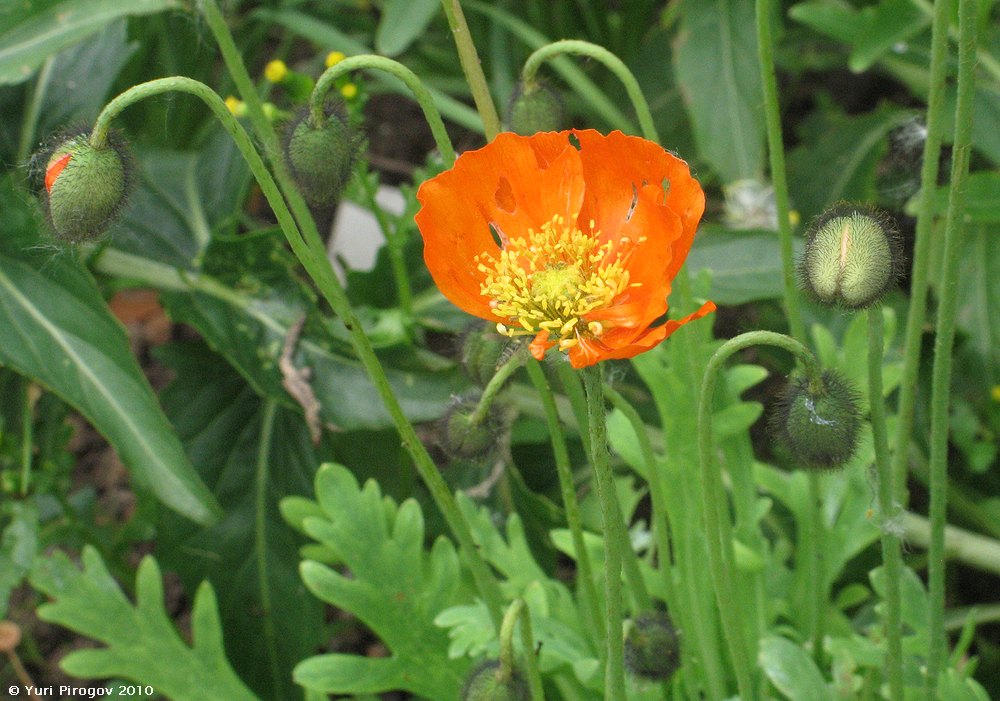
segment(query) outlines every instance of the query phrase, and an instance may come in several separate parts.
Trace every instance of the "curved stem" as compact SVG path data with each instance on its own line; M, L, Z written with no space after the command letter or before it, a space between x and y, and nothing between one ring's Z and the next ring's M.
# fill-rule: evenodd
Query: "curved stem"
M917 394L921 344L926 313L929 264L943 127L945 119L945 93L948 59L948 34L952 1L938 0L933 7L929 89L926 118L926 140L924 144L910 289L910 298L903 347L903 363L892 464L895 496L904 507L908 501L906 484L908 469L909 445L913 427Z
M945 590L944 575L945 561L944 534L947 512L947 471L950 389L960 260L971 141L977 36L976 28L977 0L961 0L959 7L959 32L958 95L956 108L950 195L944 239L943 267L935 338L931 401L930 472L930 505L931 537L928 561L928 580L930 612L927 682L928 695L936 691L937 679L946 650L944 627Z
M727 359L736 352L755 345L768 345L781 348L793 354L803 365L808 377L819 376L819 367L814 357L802 343L786 335L765 331L756 331L743 334L727 341L711 357L706 368L699 399L698 418L698 436L699 458L703 488L704 515L712 576L724 632L731 656L740 694L745 701L755 698L752 668L753 655L747 649L738 612L733 549L732 527L728 517L723 517L723 507L726 499L719 472L713 467L711 430L712 402L718 374Z
M459 0L442 0L442 5L458 51L460 61L478 111L482 120L487 141L492 141L501 130L500 120L482 69L481 63Z
M309 101L310 118L314 126L322 124L325 118L324 106L326 95L337 79L353 71L365 69L380 70L390 74L401 80L409 89L422 110L426 121L431 130L435 142L447 167L451 167L455 160L455 152L442 119L430 93L417 75L407 67L397 61L381 56L366 54L347 58L328 68L318 79Z
M527 670L531 696L531 701L544 701L544 695L541 678L534 650L534 643L530 618L530 612L523 599L517 598L509 606L502 621L499 634L500 649L499 656L500 667L499 672L501 680L505 681L510 678L516 665L513 641L514 629L519 618L521 623L522 643Z
M497 395L509 379L525 362L526 357L524 349L519 349L501 366L487 384L483 391L476 408L470 418L470 422L474 425L481 424L486 417Z
M304 215L313 226L305 231L310 238L303 237L277 185L246 132L229 111L224 102L211 88L197 81L183 77L157 79L131 88L108 104L99 116L94 130L102 126L105 136L111 119L128 105L144 98L170 91L188 92L202 99L216 116L233 139L258 183L294 253L316 284L320 292L350 333L353 346L391 417L416 468L457 540L495 625L499 626L503 599L496 579L480 555L469 525L457 504L449 488L401 407L360 321L354 312L327 259L313 221L306 208ZM300 197L297 202L306 207Z
M883 553L883 570L885 605L885 634L887 642L886 665L890 701L903 701L903 682L901 636L901 603L900 582L902 563L900 540L889 523L895 518L898 505L894 499L893 481L889 463L889 452L885 418L882 376L883 348L884 346L882 308L876 307L868 310L868 367L870 412L875 451L875 465L878 477L878 495L881 520L880 536Z
M603 619L600 613L599 601L594 580L592 565L584 539L582 523L566 440L551 387L538 361L531 359L526 365L529 376L543 405L553 451L567 523L570 531L579 571L577 577L585 609L592 628L597 633L596 637L603 649L606 633Z
M546 45L533 52L526 61L522 70L522 79L527 83L533 82L538 69L545 61L563 54L578 54L594 59L604 64L623 84L635 110L644 138L659 143L659 138L648 103L645 98L634 75L617 56L603 47L586 41L576 40L561 40Z
M795 277L789 200L784 155L784 148L770 24L771 4L770 0L756 0L756 23L758 50L768 142L771 178L774 188L783 267L784 299L791 335L804 342L806 338Z
M273 435L277 404L275 400L269 399L264 402L259 435L260 439L256 459L255 490L255 553L265 640L272 681L272 693L277 701L283 700L282 677L277 651L277 635L275 627L268 570L267 524L267 497L269 482L268 470L270 462L270 452Z
M587 398L591 445L591 459L594 471L594 481L600 501L606 545L605 566L605 585L607 634L607 658L605 670L605 701L625 701L624 650L622 631L622 596L621 575L622 561L621 542L615 535L615 520L621 521L615 501L616 495L610 464L608 449L602 378L600 366L591 366L582 371Z

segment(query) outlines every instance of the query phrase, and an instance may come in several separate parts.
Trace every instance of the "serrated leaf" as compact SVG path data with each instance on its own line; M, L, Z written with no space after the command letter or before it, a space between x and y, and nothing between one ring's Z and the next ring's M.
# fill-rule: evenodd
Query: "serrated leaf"
M303 526L312 537L341 556L350 578L318 562L306 561L301 566L302 577L310 591L323 601L354 614L382 639L392 654L387 658L373 660L352 655L320 655L301 662L294 671L295 681L311 690L342 694L406 690L428 698L457 698L467 661L449 659L447 635L432 622L436 614L455 601L459 585L459 560L451 544L440 537L429 554L423 551L424 529L423 518L417 503L409 499L398 507L382 494L376 482L368 481L362 490L350 472L343 466L328 464L321 467L316 477L316 498L323 515L304 519Z
M34 220L22 197L6 181L0 185L0 269L0 363L38 381L77 409L110 441L140 487L150 490L164 503L194 521L208 523L216 517L217 505L189 462L175 433L163 414L131 351L121 325L113 318L91 277L71 252L62 254L39 247Z
M441 7L440 0L389 0L384 7L380 21L375 34L375 48L381 54L392 57L398 55L404 51L422 34Z
M791 701L832 701L833 697L814 661L802 647L784 638L769 636L760 640L758 656L758 663L774 686Z
M126 3L115 0L29 0L24 2L10 4L0 11L0 23L5 29L0 36L0 85L20 82L29 78L47 57L77 43L109 23L122 17L151 14L181 7L177 0L131 0Z
M38 615L43 620L61 625L103 644L104 648L75 651L62 660L63 669L71 675L86 679L123 678L153 686L162 696L187 701L254 701L258 699L243 684L228 665L222 643L222 632L211 587L203 584L195 599L192 618L193 646L189 647L178 634L164 610L163 590L159 568L152 557L145 557L138 570L135 607L130 603L109 573L96 550L87 545L82 554L83 570L78 569L65 555L59 553L40 562L31 576L32 585L54 600L38 608Z
M754 4L737 0L705 0L681 4L682 25L676 48L676 77L690 115L699 152L724 182L761 176L764 164L764 121L755 32L746 30L754 25Z
M322 607L303 587L298 575L298 549L303 539L289 531L278 512L278 501L289 494L309 494L316 466L334 451L327 443L315 448L301 416L259 398L230 366L199 342L165 347L156 356L175 372L175 379L161 393L164 409L175 425L189 455L226 513L212 528L199 528L175 518L164 518L158 533L157 551L161 564L179 574L189 592L200 582L208 579L219 594L219 613L230 640L230 656L238 673L262 698L289 699L297 693L290 676L293 666L322 643Z

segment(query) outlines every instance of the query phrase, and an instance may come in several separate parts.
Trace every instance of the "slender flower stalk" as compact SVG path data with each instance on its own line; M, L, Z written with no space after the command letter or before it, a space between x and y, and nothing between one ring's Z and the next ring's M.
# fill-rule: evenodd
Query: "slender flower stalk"
M615 501L616 494L608 451L606 421L604 410L603 382L600 367L588 367L582 372L587 397L590 426L591 459L595 477L594 481L601 507L604 533L609 534L614 532L616 520L621 521ZM625 701L624 656L621 570L623 556L619 539L608 536L605 545L605 595L607 631L607 655L605 673L605 701Z
M461 64L472 93L475 104L482 120L487 141L491 141L501 130L500 120L485 77L475 44L472 39L461 5L460 0L442 0L442 5L457 48Z
M509 606L502 621L499 634L500 647L499 658L501 673L505 670L513 670L516 666L515 652L513 639L515 627L520 620L521 627L524 664L527 669L531 701L544 701L544 694L541 677L536 656L534 650L534 643L529 610L523 599L517 598Z
M528 374L542 402L553 450L566 518L575 551L578 570L577 579L585 609L591 626L597 633L597 639L603 644L607 634L604 620L601 615L591 560L584 540L582 522L565 435L551 388L539 363L531 359L527 364ZM605 651L601 649L602 657Z
M507 381L526 361L526 354L519 351L509 358L497 371L487 384L470 419L471 424L481 424L488 414L493 403L501 389L505 386Z
M931 536L928 563L930 618L930 640L927 669L927 693L929 699L936 691L937 680L946 648L944 628L945 588L944 575L945 559L944 536L947 513L947 467L950 391L959 270L971 143L977 38L976 23L978 4L976 0L959 0L959 32L958 93L955 120L950 192L944 239L943 268L935 339L931 399L930 474L930 506Z
M868 310L868 367L870 412L875 451L875 466L878 477L878 496L881 522L880 535L883 554L883 569L887 650L885 664L890 701L903 701L903 681L901 637L902 633L900 580L902 569L901 541L890 524L900 508L894 498L893 482L889 462L889 451L885 417L882 376L883 350L884 341L882 309L876 305Z
M645 98L634 75L622 61L614 54L601 46L581 40L561 40L546 45L533 52L525 62L522 71L522 78L525 83L532 83L540 66L546 61L564 54L577 54L602 62L622 82L633 105L638 118L643 137L651 141L659 142L659 138L648 103Z
M948 60L948 35L952 4L952 0L936 0L933 9L929 88L926 117L926 138L923 151L914 248L911 272L910 296L903 347L903 366L897 415L897 427L893 444L892 468L895 494L901 505L905 506L907 502L906 478L910 439L914 421L920 359L920 349L926 312L928 285L928 274L943 127L945 116L945 94Z
M413 459L416 467L456 538L496 627L500 624L502 596L496 579L479 553L469 525L457 504L450 490L402 409L377 358L360 321L354 313L320 244L320 253L303 237L271 173L267 168L246 132L231 113L223 100L209 86L185 77L171 77L152 81L133 87L110 102L97 118L91 140L107 134L111 120L127 106L147 97L173 91L188 93L202 99L232 137L262 190L295 254L317 285L321 293L350 333L354 347L393 420L405 447Z
M719 471L715 468L712 456L712 400L718 375L726 360L736 352L755 345L768 345L781 348L791 353L803 364L807 377L819 377L819 369L814 357L802 343L783 334L764 331L757 331L742 334L724 343L712 356L705 371L700 395L698 415L698 436L699 458L703 488L704 519L708 538L708 549L713 581L721 618L741 698L745 701L756 699L752 662L755 656L747 647L747 641L737 609L736 571L734 563L732 526L725 512L726 497Z
M795 277L789 200L784 155L784 149L776 78L773 55L774 51L770 25L771 5L770 0L756 0L756 22L758 49L769 152L771 178L774 188L783 267L784 299L791 336L804 342L806 338Z
M452 165L456 157L455 152L442 119L430 93L417 75L407 67L397 61L378 55L365 54L346 58L327 68L317 81L309 102L310 115L314 125L320 125L324 119L324 106L327 94L339 78L357 70L381 70L400 79L409 89L420 107L444 162L448 168Z

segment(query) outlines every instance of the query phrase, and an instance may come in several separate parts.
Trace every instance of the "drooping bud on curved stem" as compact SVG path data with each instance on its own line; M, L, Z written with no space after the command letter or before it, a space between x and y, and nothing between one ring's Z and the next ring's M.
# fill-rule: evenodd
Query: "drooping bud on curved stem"
M797 464L807 468L821 470L842 467L852 458L856 450L861 418L858 393L843 376L833 370L827 370L817 377L798 377L789 382L772 425L777 436L789 450Z
M72 243L92 241L102 236L123 211L131 181L131 157L123 138L116 136L108 138L100 148L92 145L85 134L78 134L60 143L51 151L46 159L43 196L48 217L55 234L59 239Z
M522 79L525 84L535 83L538 69L544 62L563 54L579 54L598 61L605 65L623 84L635 110L644 138L659 143L659 138L649 106L635 77L621 59L603 47L592 43L580 40L560 40L541 47L529 56L522 69Z
M668 681L680 666L680 646L679 635L667 611L652 610L641 613L626 621L625 648L625 664L627 669L638 677L656 681Z
M562 102L557 93L543 83L536 81L531 82L521 81L516 88L509 105L507 117L508 129L516 134L529 135L546 131L557 131L563 128L565 114Z
M409 89L420 106L446 166L450 167L454 162L456 156L443 122L430 93L415 73L397 61L381 56L367 54L346 58L333 64L318 79L310 100L310 119L314 127L322 125L326 117L325 100L328 92L338 78L355 70L368 69L382 70L402 80Z
M309 113L304 112L288 126L284 143L284 155L289 169L306 201L314 207L333 206L340 198L353 173L363 139L334 107L328 107L321 122L315 122Z

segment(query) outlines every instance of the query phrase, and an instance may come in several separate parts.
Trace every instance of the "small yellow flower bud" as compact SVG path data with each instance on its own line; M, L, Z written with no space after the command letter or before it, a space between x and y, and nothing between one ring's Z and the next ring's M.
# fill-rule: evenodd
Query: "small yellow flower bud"
M326 55L325 62L324 62L326 67L329 68L339 63L344 60L346 56L343 52L339 51L332 51Z
M235 96L230 95L225 100L225 104L231 114L239 118L245 116L247 108L244 102Z
M359 91L357 85L353 83L348 83L341 87L340 90L341 94L344 98L349 100L357 97Z
M277 84L282 82L288 74L288 69L286 64L282 61L277 59L269 62L265 67L264 72L264 76L267 81Z

